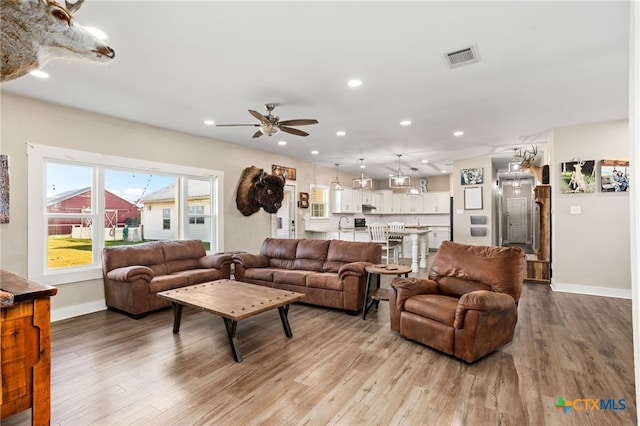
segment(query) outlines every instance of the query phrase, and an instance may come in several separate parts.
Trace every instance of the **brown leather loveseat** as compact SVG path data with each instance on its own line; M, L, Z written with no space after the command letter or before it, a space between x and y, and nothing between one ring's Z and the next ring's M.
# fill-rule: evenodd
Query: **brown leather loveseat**
M392 330L405 337L467 361L472 362L496 350L512 341L517 320L517 305L521 293L526 262L525 253L521 248L465 245L446 241L439 248L429 273L429 278L397 278L392 281L389 291L390 326Z
M159 292L214 280L230 278L231 254L217 254L207 255L202 240L168 240L125 246L108 247L103 249L102 254L103 275L106 304L108 308L125 312L136 318L140 318L149 312L170 306L170 302L155 295Z
M365 266L381 262L381 249L379 244L363 242L352 242L336 240L292 239L281 239L267 238L263 243L259 254L239 253L233 255L235 280L303 293L305 297L301 302L357 312L363 307L366 278Z

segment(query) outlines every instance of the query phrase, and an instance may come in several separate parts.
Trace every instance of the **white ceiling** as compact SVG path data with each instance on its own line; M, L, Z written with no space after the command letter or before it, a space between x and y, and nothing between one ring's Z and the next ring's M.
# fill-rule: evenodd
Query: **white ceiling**
M419 175L433 176L450 169L452 161L486 155L509 158L514 147L534 143L544 144L550 128L628 117L629 3L622 1L590 2L323 2L105 1L87 0L75 17L82 25L98 27L106 32L117 57L108 66L82 62L52 61L43 68L52 75L47 81L28 76L3 84L1 90L166 128L294 157L329 167L339 162L343 171L358 173L359 158L365 157L366 175L382 179L397 168L397 154L402 154L403 171L416 166ZM221 124L257 122L246 110L263 111L265 102L278 103L275 112L281 119L316 118L320 124L297 128L310 132L308 138L284 134L253 139L254 127L213 127L202 124L206 118ZM450 70L443 54L473 45L477 46L481 62ZM357 90L347 87L347 80L357 77L364 82ZM461 139L451 135L458 128L466 133ZM400 120L410 119L413 125L402 128ZM336 137L338 129L348 132L345 137ZM276 144L280 139L288 141L285 147Z

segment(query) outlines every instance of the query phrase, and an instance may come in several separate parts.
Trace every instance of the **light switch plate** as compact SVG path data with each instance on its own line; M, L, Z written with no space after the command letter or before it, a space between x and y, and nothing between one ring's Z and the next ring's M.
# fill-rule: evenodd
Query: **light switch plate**
M462 209L457 209L456 212L458 215L462 215L464 214L464 210Z
M571 214L574 215L580 215L581 213L581 206L571 206L570 211Z

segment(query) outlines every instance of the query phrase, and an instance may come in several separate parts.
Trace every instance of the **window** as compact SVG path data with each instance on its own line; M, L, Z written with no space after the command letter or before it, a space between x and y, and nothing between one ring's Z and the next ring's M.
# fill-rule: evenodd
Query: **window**
M162 225L162 229L165 230L170 230L171 228L171 209L167 208L166 207L163 211L162 220L163 220Z
M310 185L310 218L329 218L329 188L325 186L317 185Z
M205 212L204 205L198 205L196 206L189 206L189 223L192 224L205 224L204 210Z
M222 187L223 173L217 171L137 160L46 146L28 144L28 194L30 207L28 214L28 241L30 249L29 278L57 284L101 278L101 251L103 247L167 239L201 239L208 251L223 251L220 193Z

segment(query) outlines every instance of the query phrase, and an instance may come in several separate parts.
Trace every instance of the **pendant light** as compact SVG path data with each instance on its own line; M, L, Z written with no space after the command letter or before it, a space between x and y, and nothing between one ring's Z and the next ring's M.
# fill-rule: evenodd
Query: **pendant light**
M417 185L409 186L407 189L406 194L412 196L422 196L423 194L423 189L420 185L416 184ZM411 169L413 173L414 181L416 181L415 177L415 173L419 170L417 168L413 168Z
M336 177L335 181L331 182L331 190L337 191L341 191L344 189L344 185L341 181L340 183L338 171L339 173L339 163L335 163L336 169Z
M389 177L389 187L395 189L399 188L401 189L405 189L411 186L411 180L410 176L403 174L401 170L400 164L400 160L401 154L398 154L398 169L397 173Z
M367 167L363 164L364 158L360 158L360 166L361 172L359 177L355 179L352 179L352 185L353 189L369 190L372 189L372 179L365 176L363 170L363 169Z

